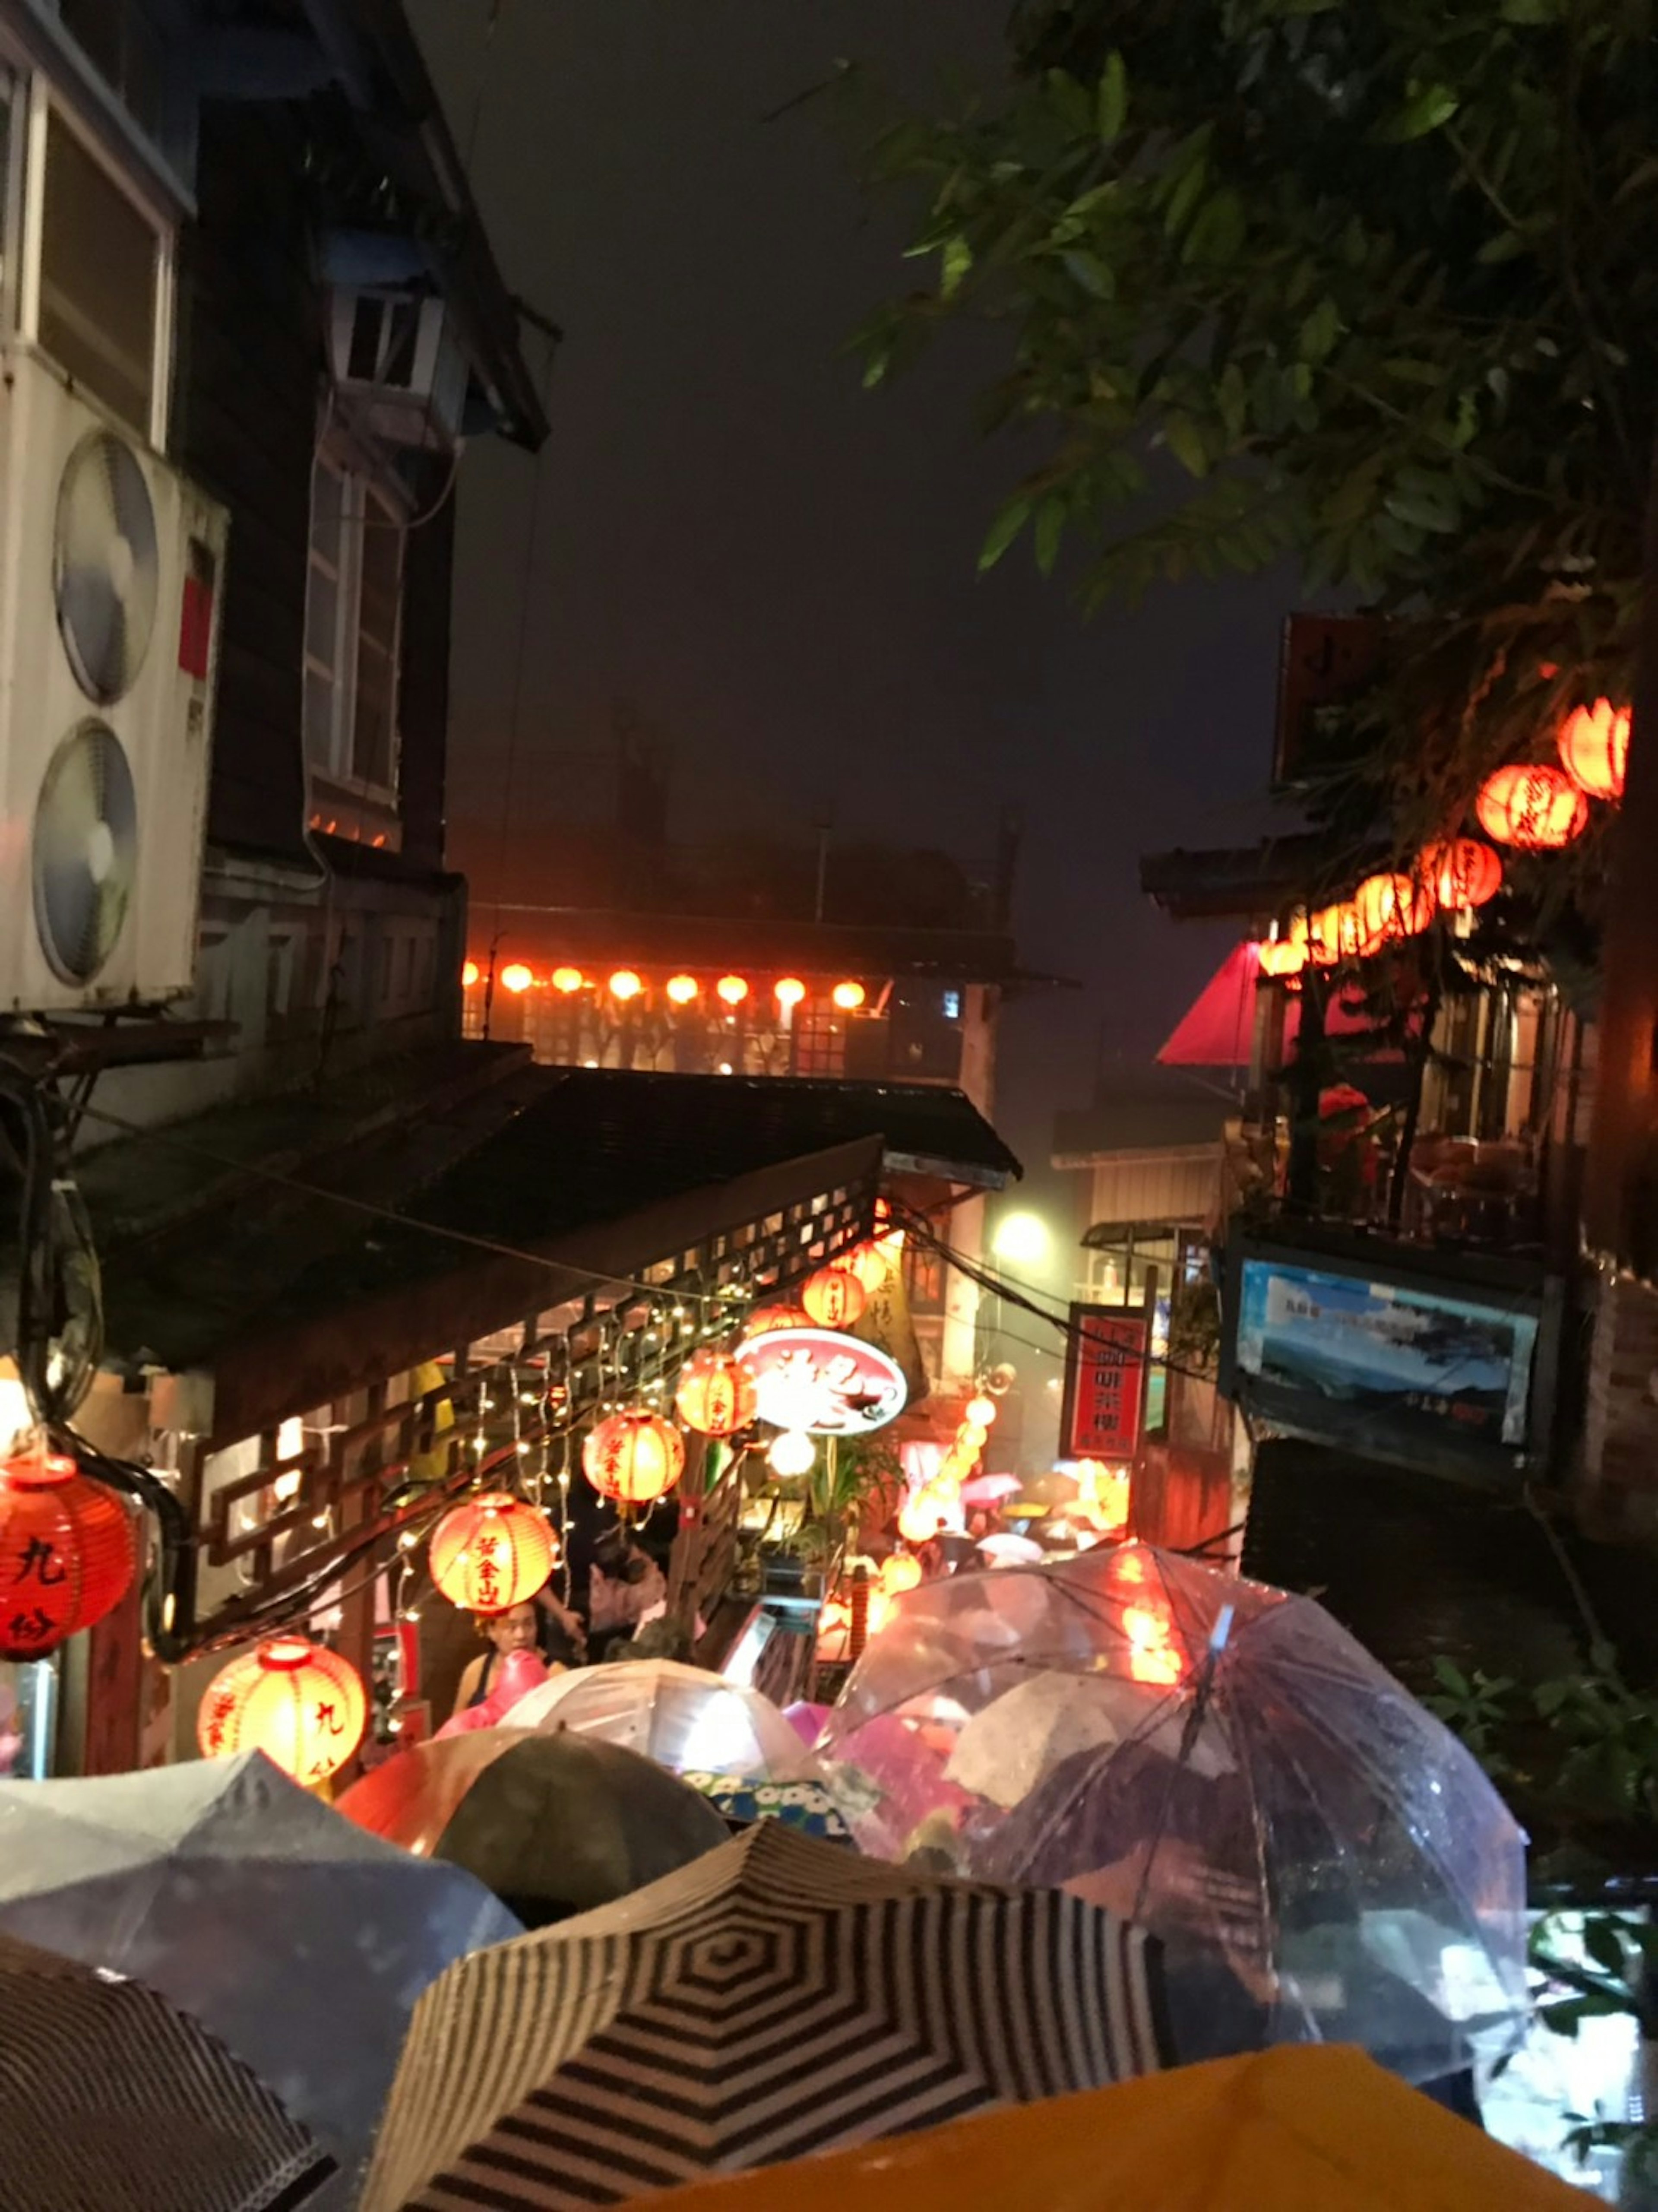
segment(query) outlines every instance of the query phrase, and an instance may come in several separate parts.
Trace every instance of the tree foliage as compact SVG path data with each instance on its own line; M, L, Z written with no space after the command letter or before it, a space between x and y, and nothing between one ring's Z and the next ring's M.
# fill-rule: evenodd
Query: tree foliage
M1658 111L1651 0L1027 0L1014 18L1007 82L943 120L885 115L867 140L871 174L922 198L912 247L929 282L876 314L861 335L868 380L879 383L950 324L987 320L1005 337L1005 370L982 396L986 428L1017 423L1048 434L1045 456L1011 490L983 543L983 567L1026 539L1044 573L1079 538L1083 600L1298 558L1307 580L1397 618L1384 717L1392 747L1363 747L1407 815L1456 813L1491 762L1542 750L1560 711L1581 697L1629 693L1658 339Z

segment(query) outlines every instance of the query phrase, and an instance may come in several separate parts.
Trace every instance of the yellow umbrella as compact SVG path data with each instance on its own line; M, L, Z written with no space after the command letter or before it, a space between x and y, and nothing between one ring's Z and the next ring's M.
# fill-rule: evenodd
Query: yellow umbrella
M671 2212L1005 2212L1014 2206L1040 2212L1582 2212L1583 2195L1446 2112L1351 2048L1287 2045L1260 2054L1176 2069L1076 2096L999 2110L905 2137L666 2192L652 2203Z

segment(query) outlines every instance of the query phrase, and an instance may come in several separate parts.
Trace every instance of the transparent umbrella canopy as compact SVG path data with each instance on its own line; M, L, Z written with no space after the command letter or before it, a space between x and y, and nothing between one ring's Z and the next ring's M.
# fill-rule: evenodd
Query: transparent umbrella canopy
M1062 1563L959 1575L905 1595L854 1670L819 1746L827 1777L863 1849L896 1861L920 1856L981 1879L1061 1887L1141 1921L1210 1975L1215 2051L1303 2039L1355 2042L1408 2079L1430 2081L1512 2045L1526 2011L1524 1836L1467 1751L1315 1601L1236 1579L1193 1560L1133 1544L1098 1548Z
M675 1772L715 1770L775 1782L810 1777L811 1759L800 1736L778 1708L762 1694L701 1668L667 1661L638 1660L579 1669L554 1677L514 1705L507 1717L507 1726L552 1732L568 1729L638 1753Z

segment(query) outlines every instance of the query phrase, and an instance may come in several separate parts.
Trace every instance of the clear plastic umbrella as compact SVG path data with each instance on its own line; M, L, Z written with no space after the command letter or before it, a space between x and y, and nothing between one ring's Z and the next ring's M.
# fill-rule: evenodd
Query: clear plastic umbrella
M507 1726L550 1731L568 1729L635 1752L676 1772L714 1770L771 1782L807 1778L813 1771L810 1752L783 1713L761 1693L701 1668L667 1661L639 1660L582 1668L554 1677L514 1705L507 1717Z
M863 1656L826 1727L819 1757L863 1849L896 1860L920 1852L979 1878L1061 1886L1142 1920L1195 1960L1226 1962L1228 2002L1216 2009L1216 2049L1309 2038L1357 2042L1408 2079L1431 2081L1512 2044L1526 2013L1524 1836L1469 1753L1318 1605L1139 1545L1098 1547L1066 1562L959 1576L908 1593Z

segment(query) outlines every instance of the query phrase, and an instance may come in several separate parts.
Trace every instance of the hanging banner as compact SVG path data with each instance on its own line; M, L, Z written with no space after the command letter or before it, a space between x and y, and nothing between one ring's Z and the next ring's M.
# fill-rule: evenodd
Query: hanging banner
M1140 1440L1150 1328L1147 1316L1121 1308L1072 1304L1060 1432L1060 1456L1118 1463L1133 1458Z

